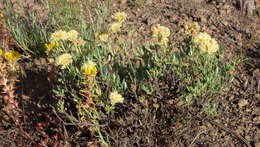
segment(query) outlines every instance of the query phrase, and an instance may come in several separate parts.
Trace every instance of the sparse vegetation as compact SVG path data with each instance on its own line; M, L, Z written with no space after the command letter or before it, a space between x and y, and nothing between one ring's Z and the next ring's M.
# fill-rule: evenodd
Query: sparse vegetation
M128 13L121 11L111 14L108 10L111 2L105 1L61 0L57 1L51 0L40 2L28 1L27 7L23 7L20 3L9 0L3 0L4 9L1 19L2 29L7 29L9 33L5 35L13 39L16 44L16 48L9 47L6 38L2 39L0 54L0 84L2 88L4 106L3 109L8 117L7 121L14 123L14 125L0 126L0 131L12 127L17 127L18 131L12 135L10 140L22 146L30 145L37 146L120 146L118 139L119 135L117 126L126 126L130 124L122 124L128 121L134 125L136 120L140 121L149 130L152 126L163 127L165 123L181 127L187 123L188 112L182 110L198 106L208 116L215 117L218 113L215 101L216 96L229 89L234 79L235 68L241 61L235 57L226 59L224 53L226 49L219 44L217 40L201 30L197 23L186 24L180 44L177 51L172 49L176 47L172 45L171 39L174 34L170 29L159 22L150 29L149 40L136 47L131 46L135 40L128 38L131 31L128 27ZM50 90L45 92L50 94L51 102L47 106L43 105L38 108L45 107L49 109L41 119L30 120L28 115L19 103L20 99L15 93L15 83L19 83L23 78L17 78L26 71L20 65L28 59L40 57L46 60L46 65L50 68L47 75L50 83ZM130 5L134 7L144 7L144 0L130 0ZM27 125L23 125L26 119L34 127L29 129ZM46 101L49 99L43 96L40 101ZM106 20L112 20L108 24ZM43 17L40 12L44 12ZM170 112L165 115L165 111Z

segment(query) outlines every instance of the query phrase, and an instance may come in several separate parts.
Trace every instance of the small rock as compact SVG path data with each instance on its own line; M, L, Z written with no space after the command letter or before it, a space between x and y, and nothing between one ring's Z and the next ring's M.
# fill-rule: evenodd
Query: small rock
M255 98L259 100L257 101L260 101L260 94L255 94Z
M256 122L260 121L260 116L256 116L256 118L255 116L253 120Z
M212 136L216 136L217 134L218 133L214 130L210 131L209 135Z
M254 107L252 114L260 114L260 107L256 107L255 109Z
M247 105L248 105L248 101L245 99L240 99L238 104L239 106L239 108L241 108Z
M120 0L120 3L121 5L125 5L127 2L127 0Z
M208 128L205 126L200 126L201 131L202 130L206 130Z
M212 128L212 127L211 123L207 122L206 121L206 125L208 128Z
M224 26L228 26L229 23L227 21L223 21L222 23Z
M241 135L243 132L243 128L239 126L235 131L238 135Z
M229 100L233 100L234 99L234 95L231 95L229 98Z
M218 29L213 25L211 25L210 28L211 30L216 31Z
M41 65L41 61L38 59L34 59L34 61L35 65L39 65L37 66Z
M200 20L203 24L206 24L207 22L207 17L206 19L203 15L202 17L201 15Z
M47 59L43 58L38 59L40 60L41 65L46 65L47 63L46 64L46 60Z
M229 136L225 136L224 138L227 142L233 139Z
M251 137L247 135L246 137L245 135L245 139L248 141L252 140L251 139Z

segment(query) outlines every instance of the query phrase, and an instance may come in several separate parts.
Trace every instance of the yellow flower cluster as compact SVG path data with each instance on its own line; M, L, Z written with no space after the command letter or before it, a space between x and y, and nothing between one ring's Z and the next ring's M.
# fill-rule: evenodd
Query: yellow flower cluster
M52 43L48 44L46 42L45 46L46 50L46 54L49 55L49 53L52 49L56 47L56 48L59 47L59 43L57 41L56 43Z
M83 74L88 76L92 75L96 75L97 71L97 69L95 63L92 61L91 60L87 61L87 62L83 64L82 68Z
M76 30L72 30L68 32L61 30L57 30L59 31L55 31L51 36L51 39L50 37L51 42L57 42L61 40L66 41L64 40L69 40L73 42L77 40L78 38L79 40L78 35L79 34Z
M98 37L101 41L106 42L107 42L109 36L107 32L101 32L97 34ZM114 31L116 32L115 29ZM120 28L119 27L119 29L120 29Z
M212 54L219 50L219 46L216 40L209 35L210 34L199 32L201 33L199 33L193 37L193 41L195 45L199 48L201 52L206 52L210 54Z
M113 22L115 23L110 24L110 28L109 29L112 33L116 33L120 31L121 29L122 24L118 22Z
M121 95L116 91L114 91L110 93L109 97L112 105L115 105L117 103L123 103L124 99L122 96L123 95Z
M19 52L15 51L9 51L5 53L5 59L11 61L16 61L20 60L20 56Z
M121 23L125 21L127 17L127 14L124 12L119 12L115 13L112 17L114 19L119 23Z
M168 37L170 36L170 32L169 28L165 27L166 26L161 26L160 24L156 24L156 25L151 28L153 29L151 29L153 34L151 35L157 39L159 45L166 46L167 46L168 40L169 42Z
M199 30L200 32L200 27L196 21L195 23L191 24L189 24L185 25L185 34L188 35L194 35L198 34Z
M63 69L67 66L65 65L67 65L71 63L72 63L72 58L70 54L66 53L64 54L63 54L57 57L55 61L55 63L58 67L60 64L62 70Z
M72 30L67 33L68 40L72 41L72 42L76 40L77 40L78 36L79 33L75 30Z
M56 31L51 35L51 39L50 37L51 42L56 42L62 40L67 40L68 39L67 32L62 30L57 30L59 31Z
M0 51L0 56L1 56L3 52L1 48Z
M127 18L127 14L124 12L118 12L116 13L111 17L117 21L115 22L114 22L111 24L110 25L109 30L114 33L119 32L121 28L122 24L126 19Z

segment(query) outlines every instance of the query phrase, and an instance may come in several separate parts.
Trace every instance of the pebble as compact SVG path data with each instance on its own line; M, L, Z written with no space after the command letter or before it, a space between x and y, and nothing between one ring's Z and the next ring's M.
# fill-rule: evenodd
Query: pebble
M217 135L217 131L213 130L211 131L210 131L209 135L212 136L216 136Z
M212 128L212 124L208 122L206 122L206 126L210 129Z
M240 99L238 104L239 106L239 108L241 108L247 105L248 105L248 101L245 99Z
M260 101L260 94L255 94L255 98L259 99L257 100Z
M245 139L248 141L252 140L251 139L251 137L247 135L246 137L245 135Z
M202 130L206 130L207 128L207 127L203 125L204 126L200 126L201 131Z
M207 23L207 19L203 16L202 17L201 15L200 20L203 24L206 24Z
M241 127L238 127L238 129L234 131L238 134L239 135L240 135L244 132L243 131Z
M253 120L256 122L260 121L260 116L256 116L256 118L255 116Z

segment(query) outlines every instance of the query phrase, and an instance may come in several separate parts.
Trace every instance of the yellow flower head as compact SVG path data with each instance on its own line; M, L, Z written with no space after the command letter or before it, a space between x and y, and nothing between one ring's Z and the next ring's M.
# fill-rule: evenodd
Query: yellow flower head
M210 35L206 33L201 32L199 33L193 37L193 41L195 45L200 45L202 41L210 40L211 38L211 36Z
M74 41L78 38L78 34L79 34L76 30L72 30L67 33L68 40L73 41Z
M201 52L208 52L206 53L212 54L216 52L217 52L217 51L219 48L219 46L216 40L215 39L212 39L208 40L201 42L202 43L198 46Z
M114 91L110 93L109 97L112 105L115 105L117 103L123 103L124 99L122 96L123 95L121 95L116 91Z
M45 47L47 51L51 51L53 48L58 47L59 47L59 43L57 42L55 43L45 44Z
M61 65L61 69L64 69L66 66L67 65L71 63L72 63L72 58L70 54L66 53L64 54L63 54L57 57L55 61L55 63L57 66Z
M50 37L51 42L56 42L61 40L65 40L69 38L68 37L67 32L62 30L57 30L59 31L55 31L51 36L51 39Z
M200 27L196 21L195 23L191 24L189 24L185 25L185 34L188 35L195 35L200 31Z
M156 25L152 27L153 37L160 38L165 38L170 36L170 32L169 28L168 28L164 26L160 26L160 24L156 24Z
M163 46L167 46L169 39L166 37L164 37L160 39L158 43L159 45Z
M18 61L20 59L20 55L19 52L13 51L9 51L5 53L5 59L11 61Z
M201 52L206 52L210 54L212 54L219 50L219 46L216 40L206 33L199 33L199 34L194 36L193 41L195 45L199 48Z
M73 41L74 45L78 46L82 46L86 43L85 40L84 40L80 37L78 38L77 39Z
M1 56L3 52L1 48L0 51L0 56Z
M114 19L118 22L121 23L125 21L127 17L127 14L124 12L119 12L115 13L112 17Z
M82 68L83 74L88 76L91 75L96 75L97 73L97 69L95 63L90 60L88 61L87 62L83 64Z
M101 41L106 42L107 42L109 36L107 32L100 32L99 34L98 32L98 37Z
M109 30L114 33L119 32L121 28L122 24L118 22L113 22L115 23L110 24L110 26Z

